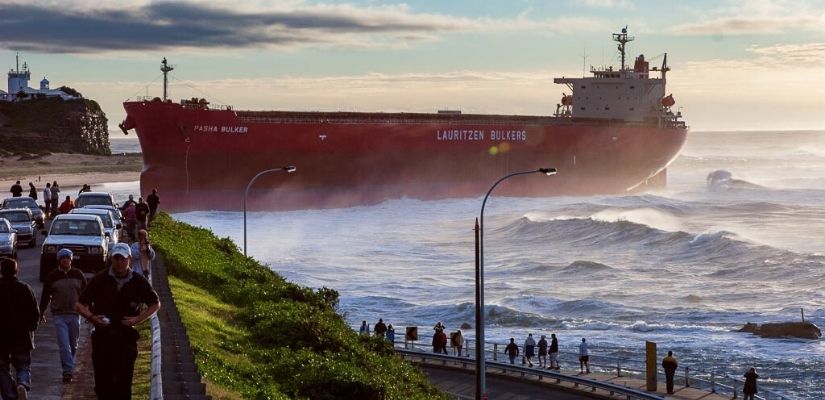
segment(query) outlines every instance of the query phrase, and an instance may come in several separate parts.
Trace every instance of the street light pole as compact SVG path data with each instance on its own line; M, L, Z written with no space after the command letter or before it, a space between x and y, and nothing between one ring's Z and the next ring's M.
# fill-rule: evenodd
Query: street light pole
M243 219L244 247L244 256L247 257L247 203L248 193L252 185L256 179L263 175L267 173L281 171L285 171L288 173L292 173L296 171L296 166L286 166L278 168L269 169L262 171L257 174L251 179L246 187L244 194L244 199L243 206L244 204Z
M498 184L507 179L515 176L539 173L549 176L557 174L557 168L538 168L540 169L512 173L504 176L495 182L486 194L483 200L479 219L477 219L475 228L476 236L476 304L475 310L476 318L476 392L475 396L476 400L486 400L486 367L484 347L484 278L483 235L484 213L486 202L492 192Z

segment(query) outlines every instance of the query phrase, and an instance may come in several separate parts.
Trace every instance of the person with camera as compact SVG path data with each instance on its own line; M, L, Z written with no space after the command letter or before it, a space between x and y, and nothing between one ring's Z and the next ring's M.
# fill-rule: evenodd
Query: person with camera
M138 239L132 243L130 248L132 256L132 269L137 273L141 274L148 279L151 271L151 266L152 262L155 258L156 254L149 241L149 232L143 228L138 231Z
M129 244L118 243L113 246L110 268L100 272L92 278L78 300L76 308L80 315L94 324L95 329L91 336L92 346L92 357L95 379L95 391L99 399L115 400L131 399L131 388L135 361L137 357L138 332L133 328L153 315L161 307L158 295L143 275L134 271L130 267L132 256Z

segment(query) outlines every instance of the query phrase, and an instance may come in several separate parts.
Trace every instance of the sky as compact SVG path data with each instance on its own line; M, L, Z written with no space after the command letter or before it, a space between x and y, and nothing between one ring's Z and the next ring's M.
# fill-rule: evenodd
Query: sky
M552 115L565 87L553 83L553 77L584 75L592 66L619 66L619 57L610 35L625 26L636 39L628 45L628 59L643 53L653 66L661 63L665 52L670 68L667 87L692 130L825 130L825 0L644 1L640 0L409 0L404 2L369 0L339 2L294 0L264 1L27 0L0 0L0 59L9 69L15 67L15 53L27 62L32 73L31 87L38 87L40 79L47 76L53 88L66 85L99 102L113 128L125 117L121 102L141 96L162 96L161 58L166 57L175 68L170 75L169 90L171 99L198 97L239 109L266 110L382 111L431 112L447 108L472 113Z

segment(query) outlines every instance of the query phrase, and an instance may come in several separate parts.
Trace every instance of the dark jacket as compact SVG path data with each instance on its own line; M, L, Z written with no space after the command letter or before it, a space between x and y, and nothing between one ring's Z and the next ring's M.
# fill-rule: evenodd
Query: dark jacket
M519 353L519 348L515 343L511 343L506 346L506 347L504 351L509 357L517 357Z
M754 372L749 371L743 376L746 378L743 390L743 394L758 394L757 385L757 381L758 375Z
M678 366L677 360L673 357L671 356L667 356L663 359L662 364L662 366L666 374L671 375L675 374L675 372Z
M44 283L40 301L40 311L41 315L45 313L46 308L51 304L51 310L53 315L64 314L77 314L75 307L80 295L85 288L87 282L83 272L76 268L71 268L66 273L58 268L48 274Z
M557 338L552 338L552 341L550 346L549 353L556 353L559 351L558 348L558 343Z
M20 281L15 277L2 277L0 281L0 317L3 327L0 331L0 352L5 354L29 351L34 348L33 333L37 329L39 318L38 306L34 293L29 285Z

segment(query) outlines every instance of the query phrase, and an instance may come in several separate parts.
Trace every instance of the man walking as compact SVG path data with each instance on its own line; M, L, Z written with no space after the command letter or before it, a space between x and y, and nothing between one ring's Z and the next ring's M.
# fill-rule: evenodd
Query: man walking
M23 189L21 185L19 179L15 184L11 186L10 191L12 193L12 197L21 197L22 195Z
M43 199L45 204L44 213L44 219L48 219L50 217L52 208L52 200L51 183L47 183L43 191Z
M0 391L3 399L13 399L26 400L31 386L31 351L34 347L33 334L37 327L39 316L36 299L31 287L17 278L18 268L17 261L9 258L1 258L0 263L0 319L3 325L0 331ZM15 371L16 379L12 378L11 370L12 366Z
M159 197L157 193L158 191L156 187L152 192L147 198L147 202L149 209L148 222L150 225L154 218L157 211L158 206L160 202Z
M141 274L135 273L130 268L131 254L129 246L124 243L118 243L113 246L111 264L110 268L99 273L89 282L79 299L76 308L80 315L93 323L95 327L92 337L92 358L95 376L95 391L99 399L124 400L131 399L131 388L135 361L137 357L137 347L138 333L133 327L147 319L161 307L158 296L149 283ZM141 311L143 303L148 307Z
M58 207L60 203L59 199L60 193L60 189L57 181L53 181L51 189L51 199L52 213L51 213L53 217L58 215Z
M678 366L677 360L673 355L672 351L669 351L667 356L662 360L662 366L665 372L666 378L666 385L668 394L674 394L674 376Z
M505 347L504 351L507 355L510 361L510 364L514 364L514 362L516 358L519 354L519 350L518 346L514 343L514 338L510 338L510 343Z
M560 367L558 360L558 354L559 350L558 345L558 341L554 332L551 336L551 342L549 350L550 362L549 369L553 370L554 369L559 371Z
M589 357L588 346L585 338L582 338L582 342L579 346L579 350L580 370L581 373L590 373L589 366ZM585 370L586 367L586 372Z
M79 333L79 317L76 306L79 297L85 288L87 282L83 272L71 266L73 255L71 250L63 248L57 253L58 263L58 268L48 274L44 283L40 303L40 322L46 322L45 310L50 307L58 341L64 384L72 381L75 363L75 357Z

